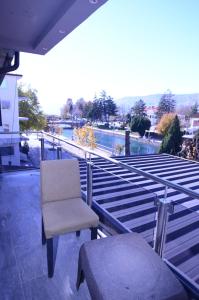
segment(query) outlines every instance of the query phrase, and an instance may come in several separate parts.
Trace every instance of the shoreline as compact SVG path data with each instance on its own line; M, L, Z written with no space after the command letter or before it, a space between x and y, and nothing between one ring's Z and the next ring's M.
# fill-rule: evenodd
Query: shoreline
M138 137L138 136L131 133L130 134L130 138L134 140L138 141L144 144L149 144L153 145L157 147L160 147L161 141L159 141L152 139L144 139L140 137ZM102 129L94 127L93 128L94 130L104 132L111 135L112 134L120 136L124 136L125 138L125 134L124 132L120 132L117 130L112 131L114 130L112 130Z

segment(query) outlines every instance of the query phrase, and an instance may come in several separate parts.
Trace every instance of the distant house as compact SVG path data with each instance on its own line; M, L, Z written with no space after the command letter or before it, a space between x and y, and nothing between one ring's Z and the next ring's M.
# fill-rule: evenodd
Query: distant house
M192 115L192 118L191 116L189 122L189 126L190 127L186 128L186 132L189 134L193 135L198 129L199 131L199 113L198 113L194 115Z
M21 75L13 74L7 74L4 79L0 87L0 161L1 165L11 165L20 166L20 159L19 144L20 140L19 129L19 120L18 103L17 80L21 78Z
M146 107L145 112L147 116L150 120L151 122L151 126L153 126L157 124L157 118L156 114L157 110L157 106L150 105Z
M199 129L199 113L198 113L194 115L190 118L190 127L198 127Z

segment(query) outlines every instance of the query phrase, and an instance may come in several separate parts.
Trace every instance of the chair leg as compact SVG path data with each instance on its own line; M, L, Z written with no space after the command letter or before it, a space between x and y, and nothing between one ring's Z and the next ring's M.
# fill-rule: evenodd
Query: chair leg
M91 240L97 239L97 227L92 227L91 230Z
M49 238L51 239L47 239L47 257L48 273L48 277L51 278L53 277L54 271L54 260L53 245L53 238Z
M46 243L46 238L44 228L43 217L42 220L42 245L45 245Z
M76 285L76 289L78 290L81 284L82 282L83 284L84 278L84 274L82 270L79 270L79 267L78 270Z
M80 231L76 231L76 236L79 237L80 235Z

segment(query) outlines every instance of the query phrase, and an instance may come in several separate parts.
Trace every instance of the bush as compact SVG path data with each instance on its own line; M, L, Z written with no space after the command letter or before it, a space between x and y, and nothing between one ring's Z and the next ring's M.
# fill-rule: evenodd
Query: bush
M151 126L151 122L150 121L147 117L141 116L133 116L131 120L131 124L130 125L131 131L136 132L138 132L139 133L141 137L143 137L145 133L145 130L149 130Z
M157 126L157 131L164 136L168 131L170 127L172 122L174 119L176 115L177 114L171 113L167 113L169 114L165 114L161 117L160 121Z

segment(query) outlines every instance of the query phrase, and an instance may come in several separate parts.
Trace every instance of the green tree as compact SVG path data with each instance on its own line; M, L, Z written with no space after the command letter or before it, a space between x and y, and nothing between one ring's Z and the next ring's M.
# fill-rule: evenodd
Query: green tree
M137 101L136 101L134 105L131 110L132 110L133 115L144 116L146 116L145 109L146 111L146 106L145 102L141 99Z
M176 103L175 99L173 99L174 96L170 90L169 90L164 94L163 94L159 102L156 115L157 116L157 120L159 121L163 115L167 113L171 113L175 112Z
M198 106L199 106L197 102L197 100L193 105L192 107L191 105L190 117L198 113Z
M162 141L159 153L166 153L170 154L175 155L181 150L182 140L182 133L180 129L180 122L178 116L176 115L172 122L170 127L169 128L167 133L164 137Z
M106 91L102 90L99 97L97 98L96 96L94 101L98 102L98 109L101 115L100 119L103 120L103 119L107 122L109 122L109 118L111 115L114 116L117 114L117 107L112 97L107 95Z
M39 130L43 129L46 125L46 120L39 103L37 95L37 91L34 89L29 88L25 90L21 84L18 88L18 93L19 97L23 97L26 99L24 100L19 101L19 116L22 117L27 117L29 121L20 121L20 130L27 130L32 129Z
M136 132L138 132L139 133L141 137L143 137L145 133L145 130L149 130L151 126L151 122L150 121L147 117L143 116L133 116L131 120L131 124L130 125L131 131Z
M92 120L93 104L93 102L92 101L88 101L87 103L86 101L84 108L83 107L82 117L88 119L88 120Z
M92 120L96 121L97 120L102 121L103 117L103 104L101 100L96 98L95 96L93 103L92 112L91 110Z

